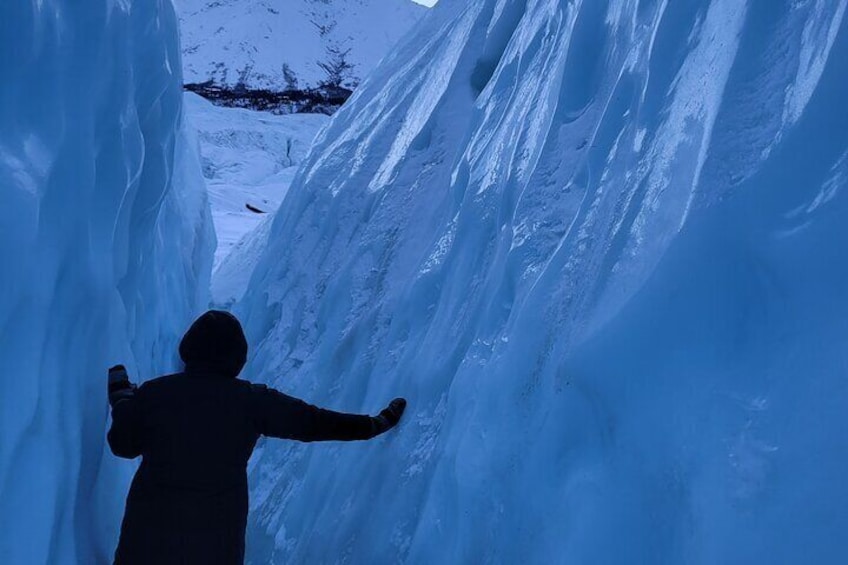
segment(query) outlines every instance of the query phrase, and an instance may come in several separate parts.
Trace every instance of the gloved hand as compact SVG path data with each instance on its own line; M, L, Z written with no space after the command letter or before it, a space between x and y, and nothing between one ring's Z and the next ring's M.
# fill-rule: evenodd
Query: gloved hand
M108 396L110 405L114 408L117 403L121 401L132 397L136 389L136 385L130 382L124 365L117 365L110 368L108 372Z
M377 433L383 433L394 427L400 420L405 410L407 402L402 398L396 398L383 410L382 410L378 416L374 418Z

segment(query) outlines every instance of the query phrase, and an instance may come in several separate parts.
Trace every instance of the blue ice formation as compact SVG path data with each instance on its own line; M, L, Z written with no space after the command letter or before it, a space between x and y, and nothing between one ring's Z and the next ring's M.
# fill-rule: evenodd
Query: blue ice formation
M104 446L108 408L104 372L110 364L125 362L137 379L175 368L174 345L190 317L206 305L215 240L194 140L181 124L181 71L176 18L169 0L14 1L0 3L0 51L3 73L0 96L0 444L0 563L15 564L111 562L132 463L118 463Z
M267 246L240 307L255 349L246 375L328 407L373 413L396 394L411 399L406 420L395 434L363 445L304 445L266 441L251 464L253 506L247 543L250 563L835 563L846 555L848 520L848 255L848 35L845 0L776 1L732 0L667 1L441 0L419 29L388 56L320 136L276 217Z

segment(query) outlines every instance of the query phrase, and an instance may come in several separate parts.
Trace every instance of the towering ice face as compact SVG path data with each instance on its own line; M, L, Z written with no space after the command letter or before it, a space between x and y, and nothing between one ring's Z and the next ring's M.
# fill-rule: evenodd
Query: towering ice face
M3 70L0 92L0 400L0 563L96 563L109 561L115 544L130 463L118 463L103 447L108 414L104 372L111 363L125 362L137 380L174 368L175 343L190 317L206 304L214 241L195 145L181 128L181 83L176 18L169 0L72 2L43 0L0 2L0 48Z
M409 397L408 415L398 431L367 445L302 446L267 441L252 468L254 506L248 542L254 564L274 557L289 562L713 563L834 562L847 549L842 533L848 526L848 435L845 430L848 317L848 152L848 38L844 0L800 2L666 1L441 0L418 32L388 58L326 129L283 204L243 306L253 343L261 342L248 373L308 399L337 409L375 411L396 394Z

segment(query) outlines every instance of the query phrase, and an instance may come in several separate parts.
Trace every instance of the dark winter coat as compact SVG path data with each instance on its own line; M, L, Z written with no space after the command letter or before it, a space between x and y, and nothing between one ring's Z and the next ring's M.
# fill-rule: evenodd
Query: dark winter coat
M248 510L247 463L259 436L307 441L368 439L383 431L377 418L339 413L318 408L267 387L235 378L245 362L247 346L237 319L223 312L209 312L199 319L185 336L179 350L186 364L186 372L162 377L142 384L130 397L114 404L108 439L112 452L123 458L143 457L129 492L115 563L152 565L183 564L243 564L245 530Z

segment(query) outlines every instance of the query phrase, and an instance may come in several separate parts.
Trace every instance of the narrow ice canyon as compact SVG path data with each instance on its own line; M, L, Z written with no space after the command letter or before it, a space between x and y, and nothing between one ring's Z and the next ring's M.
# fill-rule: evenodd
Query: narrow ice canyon
M233 305L253 347L243 376L333 409L372 413L399 394L411 401L400 429L372 443L308 445L263 440L252 459L247 563L837 563L846 552L848 449L848 255L848 77L847 0L770 1L758 0L572 0L441 0L378 66L319 133L271 222L232 253L241 299ZM102 441L108 424L104 370L121 361L141 380L178 367L174 346L191 319L209 306L215 235L194 132L184 119L178 21L169 0L39 1L0 5L0 47L5 73L0 89L0 505L0 561L7 563L98 563L110 561L132 464L114 460Z

